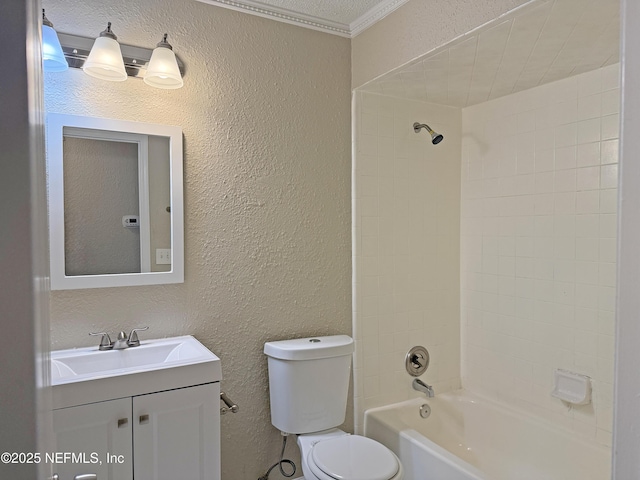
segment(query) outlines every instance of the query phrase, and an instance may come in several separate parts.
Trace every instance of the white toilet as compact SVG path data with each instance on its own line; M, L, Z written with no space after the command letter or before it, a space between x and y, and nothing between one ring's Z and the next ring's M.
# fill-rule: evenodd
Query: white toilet
M298 435L298 443L301 453L304 480L401 480L403 476L402 466L396 455L385 446L371 439L357 435L351 435L336 428L344 422L346 410L352 353L354 349L352 337L344 335L296 339L265 343L264 352L268 358L271 411L271 423L282 432Z

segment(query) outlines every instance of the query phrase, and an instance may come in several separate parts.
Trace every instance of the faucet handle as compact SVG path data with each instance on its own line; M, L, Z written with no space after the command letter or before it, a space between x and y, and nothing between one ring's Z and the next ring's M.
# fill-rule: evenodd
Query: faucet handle
M423 368L425 364L423 355L419 353L416 353L411 356L410 360L413 365L416 369L421 369Z
M100 332L98 333L89 333L90 336L102 336L101 341L98 348L102 351L107 350L111 350L113 347L113 343L110 338L107 332Z
M141 331L145 331L149 329L148 325L147 327L138 328L134 328L130 333L127 342L130 347L133 347L141 345L136 332Z

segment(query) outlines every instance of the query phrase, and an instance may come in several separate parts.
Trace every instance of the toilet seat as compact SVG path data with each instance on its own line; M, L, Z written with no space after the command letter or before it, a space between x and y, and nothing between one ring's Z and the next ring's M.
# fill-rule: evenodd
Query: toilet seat
M345 435L318 442L310 451L307 458L308 465L314 475L320 480L390 480L396 477L400 469L397 457L386 447L372 439L356 435Z

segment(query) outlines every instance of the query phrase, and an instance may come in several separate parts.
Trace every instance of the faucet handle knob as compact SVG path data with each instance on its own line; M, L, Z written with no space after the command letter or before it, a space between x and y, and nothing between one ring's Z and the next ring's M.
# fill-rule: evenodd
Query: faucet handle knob
M420 361L423 361L424 359L423 355L419 353L415 353L415 354L411 356L410 360L413 365L416 369L420 369L424 367L424 363Z
M149 329L148 325L147 327L138 328L134 328L130 333L127 342L130 347L139 346L140 344L137 333L135 332L141 331L145 331Z
M99 345L99 350L108 350L112 349L113 345L113 343L110 338L107 332L100 332L98 333L89 333L90 336L102 336L101 341Z

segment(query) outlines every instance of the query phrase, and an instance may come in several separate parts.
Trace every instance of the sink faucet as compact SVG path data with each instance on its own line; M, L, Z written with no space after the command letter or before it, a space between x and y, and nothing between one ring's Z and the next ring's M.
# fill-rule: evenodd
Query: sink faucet
M412 386L414 390L419 391L424 393L430 398L434 397L434 391L432 387L432 386L426 384L419 379L415 378L412 383Z
M121 350L126 348L139 346L140 342L137 333L139 331L143 331L148 330L148 326L145 327L132 329L128 337L127 336L124 331L119 332L117 339L114 343L106 332L95 333L90 333L91 336L101 336L101 342L98 348L100 351L111 350Z
M132 329L128 337L127 341L127 345L130 347L135 347L140 345L140 342L138 338L137 331L145 331L149 329L148 325L145 327Z
M124 331L120 331L118 334L117 339L112 345L112 349L117 350L119 350L129 348L129 345L127 341L127 337Z

